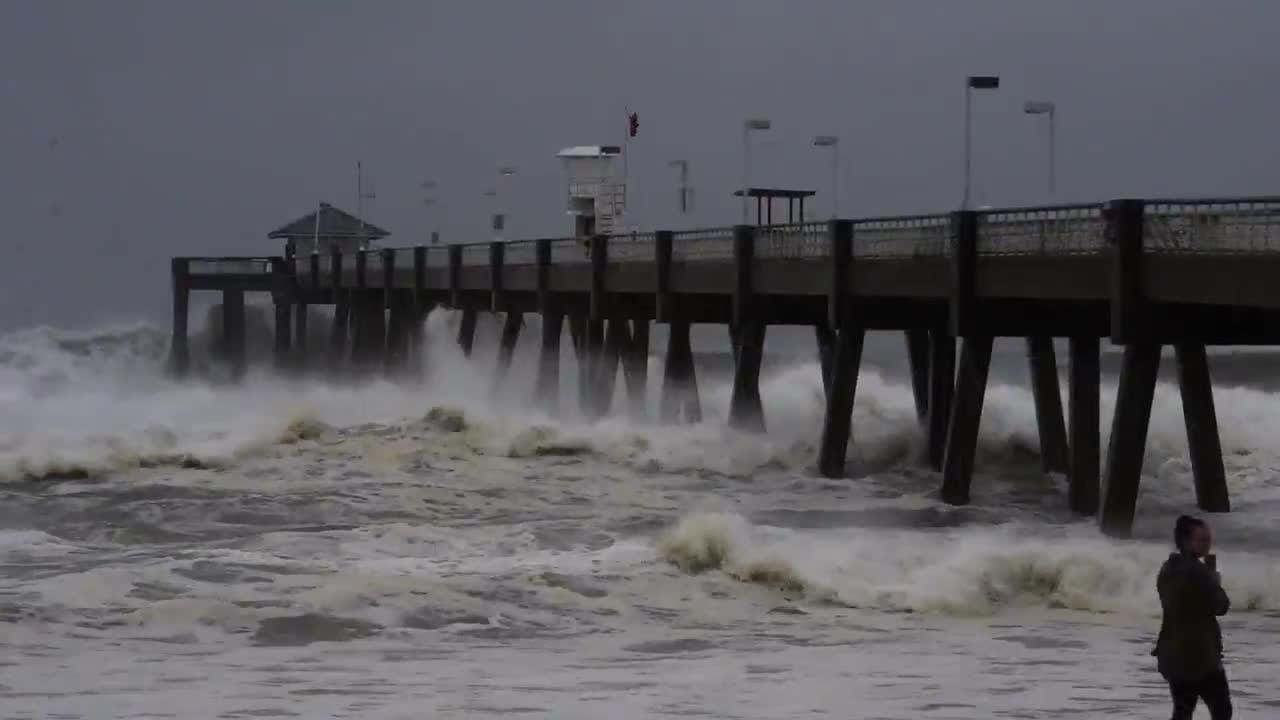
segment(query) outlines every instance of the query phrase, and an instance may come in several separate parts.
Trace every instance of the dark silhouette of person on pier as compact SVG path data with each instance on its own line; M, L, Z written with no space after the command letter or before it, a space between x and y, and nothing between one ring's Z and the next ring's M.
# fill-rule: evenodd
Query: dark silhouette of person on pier
M1215 557L1211 552L1212 535L1208 525L1198 518L1184 515L1177 519L1174 531L1175 551L1163 565L1158 576L1157 585L1163 613L1159 634L1153 655L1157 658L1159 671L1169 684L1173 705L1172 720L1188 720L1192 717L1198 700L1203 700L1213 720L1229 720L1232 715L1230 691L1222 660L1222 637L1217 617L1228 613L1230 602L1221 585Z

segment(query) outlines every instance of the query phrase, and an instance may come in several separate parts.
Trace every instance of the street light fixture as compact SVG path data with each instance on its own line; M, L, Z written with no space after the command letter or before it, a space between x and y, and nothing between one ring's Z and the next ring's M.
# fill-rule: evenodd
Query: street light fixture
M1055 127L1056 104L1051 101L1027 101L1024 106L1024 113L1030 115L1047 115L1049 128L1048 169L1048 188L1050 196L1054 196L1055 188L1055 162L1056 150Z
M744 121L743 128L743 140L744 162L741 216L742 224L747 224L749 216L749 202L748 198L750 185L750 132L755 131L763 131L771 129L771 121L765 118L749 118Z
M498 171L498 177L493 189L486 191L486 196L491 196L495 198L495 209L491 225L496 234L496 239L501 240L506 224L506 214L503 209L503 197L500 191L503 178L511 177L517 174L518 170L515 166L499 166Z
M964 142L964 189L962 209L970 209L971 185L971 148L972 142L971 101L972 90L979 89L999 89L1000 80L998 76L968 76L966 80L965 93Z
M838 137L833 135L819 135L814 138L813 143L814 147L830 147L832 158L832 220L836 219L838 215L839 170L838 172L839 162Z

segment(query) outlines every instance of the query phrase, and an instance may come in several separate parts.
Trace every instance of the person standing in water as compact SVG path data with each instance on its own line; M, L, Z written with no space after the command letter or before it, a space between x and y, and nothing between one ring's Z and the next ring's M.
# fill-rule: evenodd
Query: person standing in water
M1188 720L1192 717L1198 700L1203 700L1213 720L1230 720L1232 713L1230 691L1222 659L1223 649L1221 632L1217 618L1227 613L1230 605L1228 597L1222 588L1215 557L1211 552L1212 536L1209 527L1200 519L1184 515L1177 519L1174 531L1175 551L1163 565L1158 575L1157 586L1162 608L1162 623L1153 655L1157 658L1159 671L1169 684L1173 705L1172 720Z

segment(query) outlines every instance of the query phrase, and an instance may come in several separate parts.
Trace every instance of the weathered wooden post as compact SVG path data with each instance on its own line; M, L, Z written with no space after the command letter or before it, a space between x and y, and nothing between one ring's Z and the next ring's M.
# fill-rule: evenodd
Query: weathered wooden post
M378 299L384 316L378 320L384 320L385 334L381 348L383 368L390 372L401 367L404 359L403 350L403 339L406 326L403 306L399 299L400 293L395 287L396 258L394 249L387 248L380 250L382 266L381 279L382 292Z
M851 307L852 299L848 284L852 264L853 222L846 220L833 220L829 226L829 260L831 267L828 320L836 335L835 356L832 365L830 385L826 395L826 408L823 425L818 463L820 475L831 478L843 476L851 433L851 419L855 398L865 332L864 328Z
M635 317L631 322L630 342L626 349L623 365L624 375L628 393L630 414L634 421L643 421L647 416L647 382L650 336L650 322L648 318Z
M509 371L515 349L523 323L523 313L508 310L505 315L496 361L495 376L495 389L499 387Z
M759 375L762 361L766 327L764 320L759 315L754 296L752 273L754 262L754 226L739 225L734 228L733 241L735 276L732 312L734 325L737 331L736 343L737 349L733 386L729 414L729 425L736 429L764 432L765 422L759 391Z
M975 279L978 233L978 213L966 210L952 213L953 243L953 291L950 304L950 329L954 335L962 338L960 365L955 380L955 390L952 398L943 461L942 499L949 504L965 504L969 503L972 474L993 342L991 330L977 311L975 296Z
M171 262L173 304L172 333L170 353L170 371L173 376L180 379L188 375L190 363L188 323L189 319L189 260L185 258L174 258Z
M414 248L413 263L413 292L412 309L407 341L414 371L422 372L426 356L424 323L429 309L426 293L426 246L419 245Z
M549 271L552 259L552 241L548 238L542 238L536 241L535 256L537 305L541 318L541 340L534 394L534 401L537 406L551 413L557 413L559 406L560 349L564 315L553 303L550 290Z
M449 245L448 264L449 287L450 293L450 304L453 309L461 311L457 342L465 357L470 357L474 344L474 338L477 322L477 310L473 307L464 305L460 283L462 258L462 248L459 244Z
M272 282L272 297L274 312L274 328L273 361L277 371L284 371L289 368L291 356L292 320L292 309L289 298L294 292L292 266L282 258L272 258L270 262Z
M1178 370L1179 384L1198 506L1208 512L1229 512L1230 504L1208 364L1204 344L1192 341L1185 341L1174 344Z
M1097 514L1099 500L1100 445L1100 348L1099 337L1087 336L1074 336L1069 339L1070 364L1069 397L1069 446L1071 457L1068 504L1072 511L1085 515Z
M918 421L922 427L928 428L930 387L930 339L928 330L917 328L905 331L906 344L913 396Z
M1106 460L1104 483L1098 520L1102 531L1111 536L1127 536L1131 532L1160 358L1161 344L1150 335L1142 279L1144 220L1144 201L1125 199L1109 202L1106 208L1107 238L1111 255L1111 324L1112 341L1125 346Z
M332 293L334 302L334 312L331 325L329 355L329 363L331 371L336 371L341 368L346 357L350 310L350 293L343 288L343 256L336 246L331 249L330 260Z
M223 297L223 344L233 380L242 380L247 369L245 316L244 301L244 291L240 289L224 289L222 293Z
M699 423L702 418L690 337L690 324L678 306L671 287L674 235L671 231L657 231L655 235L655 304L657 321L668 323L668 344L665 357L659 414L662 423L673 423L679 420L682 414L686 423Z
M1045 472L1068 474L1070 466L1066 427L1064 422L1055 351L1052 338L1047 336L1028 336L1026 342L1033 398L1035 408L1042 463Z
M607 295L606 280L608 261L608 235L594 235L588 240L591 269L588 313L585 338L587 377L584 411L591 417L601 417L607 410L607 398L611 399L616 372L616 365L612 366L613 376L608 378L606 388L605 369L605 319L610 309Z
M956 340L945 327L936 327L928 331L928 364L927 436L929 464L934 470L941 471L945 452L947 427L950 417L956 372Z
M824 397L830 395L830 387L832 379L834 358L836 347L836 332L831 325L824 321L816 323L813 327L824 391Z
M683 418L684 422L692 424L701 422L702 416L696 373L691 346L690 323L683 319L673 319L669 324L669 340L664 365L664 378L660 410L660 416L664 422L671 423Z

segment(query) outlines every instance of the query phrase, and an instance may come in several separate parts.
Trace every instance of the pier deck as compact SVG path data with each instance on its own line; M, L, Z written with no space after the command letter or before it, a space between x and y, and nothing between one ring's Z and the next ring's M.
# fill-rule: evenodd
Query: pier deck
M1161 346L1174 345L1199 505L1210 512L1230 509L1204 346L1219 344L1280 344L1280 198L1229 199L1115 200L1107 203L633 234L413 247L275 258L174 258L174 372L187 372L187 297L193 289L224 292L224 347L239 373L244 365L243 292L271 292L276 309L276 355L280 365L396 367L420 349L422 315L438 305L463 311L458 341L469 354L478 311L506 314L497 366L505 372L525 312L544 316L535 400L553 406L558 393L560 334L566 318L580 360L583 407L589 414L606 414L620 367L634 405L643 403L650 321L670 324L661 413L664 422L701 418L688 335L690 323L724 323L734 344L735 374L729 423L748 431L766 427L757 387L763 342L768 325L813 325L824 372L828 403L817 467L824 476L843 475L863 337L867 330L904 330L918 413L928 441L927 461L941 473L942 497L953 504L967 503L993 337L1026 337L1045 470L1068 476L1072 510L1097 516L1104 532L1125 535L1132 525ZM1125 348L1108 453L1101 458L1099 431L1099 342L1104 337ZM334 305L330 347L306 348L308 305ZM1052 338L1069 338L1067 417L1064 421L1054 347Z

